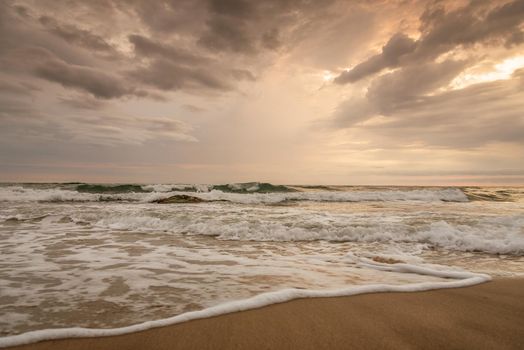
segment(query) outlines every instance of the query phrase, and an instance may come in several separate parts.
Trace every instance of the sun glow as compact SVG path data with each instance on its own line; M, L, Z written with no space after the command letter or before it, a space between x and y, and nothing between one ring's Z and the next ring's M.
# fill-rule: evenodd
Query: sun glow
M478 73L472 73L466 72L461 74L451 82L450 87L453 89L461 89L474 84L498 80L508 79L517 70L524 67L524 56L514 56L516 57L509 58L493 66L494 70L488 72Z
M330 81L336 76L331 72L329 71L324 71L322 77L325 82Z

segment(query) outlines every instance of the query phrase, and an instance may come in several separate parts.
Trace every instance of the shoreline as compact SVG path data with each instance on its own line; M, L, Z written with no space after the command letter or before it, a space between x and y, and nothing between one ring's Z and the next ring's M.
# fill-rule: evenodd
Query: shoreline
M350 347L355 349L392 348L460 349L469 348L483 349L494 348L519 349L524 347L524 333L521 328L524 321L524 278L506 278L467 287L411 292L373 293L339 297L298 299L255 309L219 315L116 336L52 340L6 348L19 350L76 349L172 349L246 349L278 348L283 349L302 348L306 349L323 348L341 349Z

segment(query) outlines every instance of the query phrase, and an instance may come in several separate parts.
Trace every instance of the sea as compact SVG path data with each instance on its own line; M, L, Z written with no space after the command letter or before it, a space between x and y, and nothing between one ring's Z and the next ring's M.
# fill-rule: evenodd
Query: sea
M158 184L6 183L0 185L0 345L24 343L28 338L48 339L50 330L62 329L137 330L133 326L142 324L144 328L180 321L265 305L301 297L344 295L373 291L422 290L474 284L494 278L524 276L524 187L436 187L281 185L253 182L233 184Z

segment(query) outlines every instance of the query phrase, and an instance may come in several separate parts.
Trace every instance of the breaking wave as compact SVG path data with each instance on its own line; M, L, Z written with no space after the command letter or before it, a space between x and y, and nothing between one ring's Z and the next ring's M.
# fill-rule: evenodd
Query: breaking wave
M118 185L107 185L85 184L80 184L76 187L76 191L83 193L106 193L110 194L123 193L137 193L152 192L139 185L128 184Z
M111 216L93 222L94 226L99 228L148 232L170 232L179 234L212 236L222 240L245 241L318 241L395 244L412 243L421 244L425 249L442 248L454 251L479 252L498 254L524 255L524 215L518 215L482 218L458 221L451 218L421 222L397 216L358 216L345 214L335 215L325 215L321 213L287 213L280 216L247 211L241 211L236 213L209 215L195 214L190 221L183 213L172 212L169 217L137 215L129 216Z
M523 197L524 197L524 188L492 188L472 187L467 188L462 189L464 193L470 201L479 201L502 202L508 202L517 201Z
M96 185L81 184L79 185L33 186L16 185L0 186L0 201L17 201L26 202L30 201L49 202L89 202L106 201L151 202L177 195L184 194L199 198L205 201L225 201L243 204L274 204L297 201L338 202L393 201L458 202L467 202L468 198L463 191L457 188L410 188L406 189L396 188L386 189L362 188L354 189L348 188L333 190L318 189L313 191L292 187L262 183L246 183L242 184L216 185Z
M152 202L178 195L187 195L198 198L204 201L225 201L242 204L269 204L290 203L298 201L337 202L378 202L401 201L444 202L464 202L475 201L508 202L521 201L524 197L524 188L485 188L477 187L465 188L451 187L447 188L437 187L355 187L333 186L292 186L276 185L268 183L251 182L247 183L216 185L184 184L152 184L148 185L130 184L92 184L78 183L56 184L8 184L0 185L0 201L8 201L71 202L110 202L115 201L138 202Z
M460 189L452 188L446 189L421 189L399 190L367 190L345 191L324 191L273 193L256 193L246 194L225 192L217 190L213 190L209 192L199 193L196 196L202 199L210 201L226 201L245 204L276 204L285 202L300 201L333 202L375 202L398 201L414 201L437 202L441 201L456 202L468 202L468 199Z

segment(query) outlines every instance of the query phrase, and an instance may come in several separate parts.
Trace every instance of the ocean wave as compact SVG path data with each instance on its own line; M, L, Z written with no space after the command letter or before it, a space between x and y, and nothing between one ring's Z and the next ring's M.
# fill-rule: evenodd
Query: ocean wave
M256 193L246 194L225 192L217 190L212 190L209 192L195 194L195 196L208 201L226 201L245 204L272 204L292 201L342 202L403 201L414 201L437 202L441 201L456 202L468 202L468 199L460 189L454 188L448 188L446 189L421 189L399 190L369 190L347 191L327 191L305 192L265 193Z
M203 191L202 185L189 191L187 185L180 185L176 188L171 185L161 185L171 187L158 187L159 185L138 186L142 189L138 191L136 185L105 186L102 193L98 193L100 187L83 187L84 191L78 192L77 188L63 187L46 187L42 188L18 186L0 186L0 201L19 201L68 202L126 201L151 202L167 198L176 195L188 195L199 198L205 201L226 201L243 204L273 204L294 201L343 202L386 201L420 201L433 202L437 201L462 202L468 202L466 195L459 188L400 189L366 190L362 189L350 191L293 191L282 188L278 193L275 185L270 186L277 192L264 192L268 188L263 184L258 184L258 189L244 185L228 192L212 188L208 191Z
M145 198L143 193L132 193L115 195L109 194L78 192L73 189L49 188L43 188L43 189L19 186L10 186L8 187L0 187L0 201L15 202L53 202L57 203L64 202L99 202L124 201L138 201Z
M211 188L212 191L219 191L227 193L239 193L243 194L250 193L274 193L291 192L295 192L298 190L282 185L274 185L269 183L252 182L248 183L237 183L222 185L213 185Z
M273 193L292 192L296 192L298 189L283 185L275 185L270 183L252 182L240 183L220 184L216 185L210 184L160 184L142 186L143 190L159 192L201 192L203 193L213 191L218 191L228 193L248 194L257 193Z
M461 189L470 201L479 201L502 202L511 202L518 201L524 199L524 188L493 188L471 187L466 188Z
M248 241L319 241L394 244L412 243L421 244L427 249L440 248L456 251L479 252L498 254L524 255L524 216L520 215L463 219L459 221L451 219L418 221L410 218L392 215L378 216L368 216L344 214L300 213L265 214L258 212L242 211L226 213L219 211L205 211L192 214L171 212L167 217L143 215L118 215L92 221L93 225L99 228L126 230L142 232L170 232L179 234L211 236L221 240Z
M76 192L87 193L100 193L107 194L130 193L137 193L152 192L143 188L143 186L132 184L109 185L91 184L79 184L76 188Z
M113 185L81 184L8 185L0 186L0 201L78 202L117 201L142 202L153 202L177 195L187 195L199 198L205 201L226 201L242 204L269 204L290 203L298 201L337 202L379 202L402 201L441 202L467 202L471 201L508 202L518 202L524 200L524 188L481 188L397 187L360 187L292 186L275 185L267 183L252 182L248 183L219 185L163 184L142 185L130 184Z

